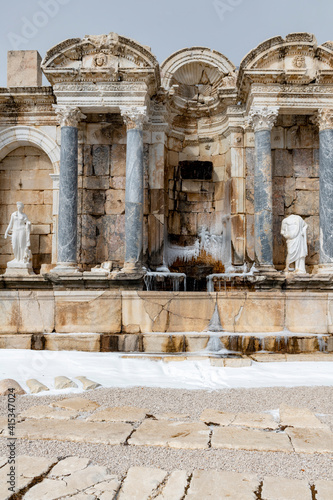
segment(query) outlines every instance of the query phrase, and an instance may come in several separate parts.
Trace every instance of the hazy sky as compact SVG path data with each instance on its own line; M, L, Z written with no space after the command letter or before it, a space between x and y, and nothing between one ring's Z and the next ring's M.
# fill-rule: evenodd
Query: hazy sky
M237 66L248 51L266 39L278 35L284 36L290 32L305 31L315 34L319 44L333 39L333 0L327 0L149 0L0 0L1 9L0 24L0 86L6 86L6 62L8 50L20 50L37 49L43 58L48 49L67 38L82 37L86 34L105 34L112 31L131 38L151 47L153 52L161 63L174 52L182 48L194 46L204 46L218 50L224 54Z

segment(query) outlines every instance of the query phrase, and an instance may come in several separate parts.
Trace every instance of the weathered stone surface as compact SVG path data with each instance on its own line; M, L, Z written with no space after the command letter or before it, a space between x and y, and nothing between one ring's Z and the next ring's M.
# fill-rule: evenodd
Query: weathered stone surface
M18 335L14 334L8 335L2 335L4 334L0 335L0 349L31 349L31 341L32 335L26 335L22 334Z
M232 423L232 425L263 429L276 429L278 426L271 415L267 414L243 413L238 413Z
M168 413L156 414L154 415L157 420L183 420L191 417L190 416L189 414L181 414L169 412Z
M323 424L311 411L306 408L300 408L290 407L284 404L280 405L280 421L281 425L290 427L301 428L317 428L328 429L327 425Z
M123 443L130 434L132 430L132 426L125 423L116 423L88 422L77 420L62 421L54 420L42 420L30 419L16 425L16 436L21 438L32 439L40 439L78 442L108 444L114 445ZM5 435L8 433L5 430Z
M236 416L235 414L211 409L208 409L204 410L199 419L203 421L207 424L213 423L216 424L223 426L227 426L233 422Z
M196 470L193 474L192 480L187 494L185 499L192 500L200 500L207 498L214 500L220 500L223 498L227 498L231 500L255 500L256 496L254 492L259 487L259 481L255 476L251 475L238 474L233 472L207 471Z
M145 420L133 434L128 443L134 445L157 446L164 446L174 448L197 449L204 449L208 447L209 429L202 423L196 423L174 422L163 421Z
M31 393L33 394L38 393L44 391L49 391L49 389L47 386L35 379L30 379L26 381L26 384L30 390Z
M91 390L101 386L102 385L97 382L95 382L89 379L84 376L76 376L78 377L74 377L82 383L84 391L85 390Z
M50 334L45 336L45 349L53 351L57 351L66 350L71 351L100 352L100 334L82 334L84 335L76 334L65 334Z
M143 420L149 412L149 410L145 408L129 407L119 407L109 408L102 410L96 412L88 418L89 421L100 422L104 421L111 422L138 422Z
M329 481L317 480L315 483L315 488L317 492L316 496L316 500L331 500L333 492L333 481Z
M286 478L276 477L265 477L263 482L262 497L266 500L309 500L313 499L309 484L307 481Z
M63 476L67 476L75 472L80 471L87 468L91 460L85 458L81 458L73 456L74 457L69 457L64 459L60 461L53 467L51 471L48 475L49 478Z
M225 358L224 361L224 366L227 367L237 368L244 367L248 367L252 365L252 360L249 358Z
M85 398L76 397L65 399L51 403L51 406L56 407L67 409L80 411L84 412L93 411L100 406L97 402Z
M48 406L33 406L28 409L21 412L20 417L25 419L26 418L42 419L46 418L64 420L72 419L78 416L79 412L75 410L61 410L52 408Z
M26 393L22 387L15 380L11 379L2 379L0 382L0 396L4 396L10 394L21 395ZM9 389L14 389L14 391L9 391Z
M55 389L59 389L76 388L78 387L76 383L67 377L63 376L59 376L55 377L54 385Z
M285 432L291 438L292 444L294 448L297 453L333 453L333 433L329 430L318 428L311 429L307 428L287 428Z
M180 471L175 471L171 473L167 480L167 481L160 494L155 497L156 500L180 500L184 497L185 491L187 484L188 476L189 474L183 470L178 470Z
M260 451L271 451L292 452L293 450L287 435L279 433L261 431L249 429L241 429L234 427L222 427L214 429L212 439L212 448L237 449Z
M118 500L145 500L150 497L157 488L164 480L168 473L160 469L148 469L141 467L131 467L128 472L126 478L118 495Z

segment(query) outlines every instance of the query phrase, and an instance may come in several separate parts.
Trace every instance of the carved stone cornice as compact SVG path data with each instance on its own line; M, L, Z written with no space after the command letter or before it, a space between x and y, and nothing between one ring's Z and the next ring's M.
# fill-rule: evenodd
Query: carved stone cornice
M65 106L53 105L54 109L59 119L61 127L67 126L70 127L78 127L78 123L87 117L81 112L80 108L76 107Z
M266 130L271 130L273 127L276 120L278 116L279 111L279 107L273 106L269 107L254 107L250 110L248 118L248 124L252 126L255 132Z
M319 126L319 130L321 131L326 130L332 130L333 128L333 108L323 108L318 110L318 114L316 118L315 119L315 123Z
M145 106L136 107L128 106L121 106L120 109L121 116L123 117L125 123L128 130L134 129L143 130L143 124L148 120L147 113L147 107Z

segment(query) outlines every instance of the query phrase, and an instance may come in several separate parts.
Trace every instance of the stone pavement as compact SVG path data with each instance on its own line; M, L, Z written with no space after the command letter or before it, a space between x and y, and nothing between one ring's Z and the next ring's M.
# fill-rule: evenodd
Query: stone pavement
M292 408L285 405L280 406L279 415L267 413L233 413L206 409L195 422L189 415L168 413L153 415L148 408L128 407L100 408L98 403L81 397L71 397L46 405L34 406L19 413L14 436L19 440L49 440L66 442L143 447L159 447L190 450L207 450L211 449L246 450L261 452L277 452L288 455L306 454L315 455L333 453L333 435L329 426L321 421L314 413L305 408ZM218 470L164 470L160 468L130 467L123 476L112 474L112 462L108 468L90 463L90 459L73 456L48 458L19 456L16 463L16 490L20 494L14 498L13 492L8 491L7 476L9 471L6 457L0 458L0 499L49 500L73 498L77 500L184 500L225 499L244 500L331 500L333 496L333 481L318 480L311 483L306 480L267 476ZM6 420L3 416L0 420L0 437L10 437Z

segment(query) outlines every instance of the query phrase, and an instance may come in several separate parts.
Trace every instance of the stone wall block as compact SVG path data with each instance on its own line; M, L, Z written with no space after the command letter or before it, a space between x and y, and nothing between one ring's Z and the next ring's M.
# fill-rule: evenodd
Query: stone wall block
M272 151L273 176L286 177L290 177L294 175L293 168L293 156L291 151L283 149L277 149L274 151Z
M244 160L244 150L241 148L232 148L231 151L231 177L244 177L245 175Z
M118 214L125 214L125 190L119 190L111 189L106 191L105 210L106 215Z
M231 178L231 214L241 213L245 213L245 180L242 176L242 178Z
M111 148L111 176L120 177L125 177L126 173L126 144L113 144Z
M0 290L0 333L9 334L14 333L18 333L19 329L20 308L19 299L19 291Z
M232 265L240 265L244 264L245 258L244 251L245 253L245 215L231 215L231 233L232 255Z
M302 332L322 334L328 332L328 311L332 312L331 305L328 300L328 295L324 293L307 292L306 296L301 293L286 292L286 322L285 327L292 332Z
M271 135L271 139L272 149L283 149L285 146L285 129L282 127L273 127Z
M315 177L316 175L314 155L313 150L309 149L296 149L293 151L293 155L294 173L295 177Z
M54 329L55 326L54 321L55 316L54 305L54 291L35 291L21 290L18 292L19 308L19 318L18 333L51 333Z
M110 175L110 162L109 158L110 152L110 147L105 145L94 145L92 148L92 155L93 171L96 176L106 176Z

